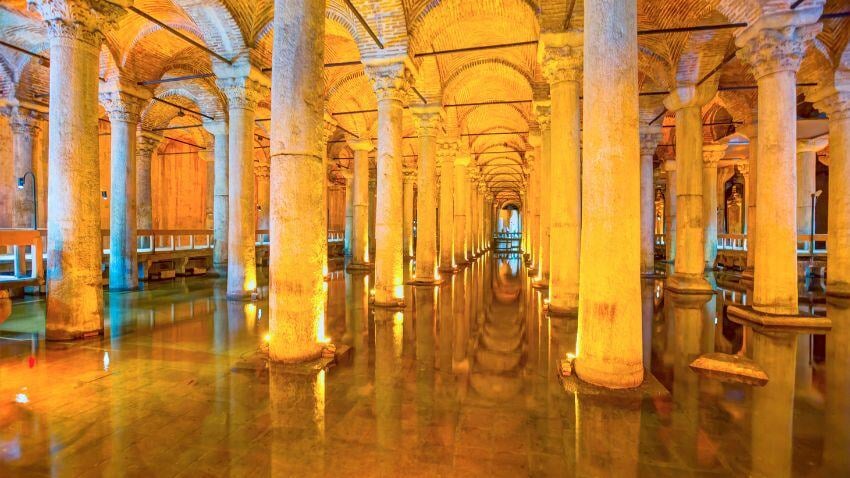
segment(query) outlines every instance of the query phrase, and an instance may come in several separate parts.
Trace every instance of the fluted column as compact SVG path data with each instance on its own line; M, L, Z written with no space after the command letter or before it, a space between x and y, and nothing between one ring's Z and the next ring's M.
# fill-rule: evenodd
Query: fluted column
M326 213L322 199L326 185L323 144L323 81L325 0L275 0L274 30L289 34L274 36L272 66L271 145L270 188L274 192L271 202L269 289L269 355L271 360L282 362L301 362L315 359L321 354L326 296L324 291L323 252L327 248ZM231 177L242 173L231 166ZM230 114L231 125L235 118Z
M718 176L717 171L718 163L725 155L728 143L708 144L703 146L703 217L705 221L704 236L704 252L705 270L714 270L718 252L718 244L717 240L718 228L717 218L718 202L717 186Z
M218 84L227 98L229 111L229 146L228 191L229 195L228 208L228 241L227 296L229 300L240 300L249 299L254 293L257 286L256 271L256 217L253 137L257 103L266 87L261 81L266 81L259 71L250 67L252 73L248 75L227 76L231 71L218 72Z
M213 232L214 245L213 250L213 267L218 274L223 275L226 271L227 267L229 211L228 191L229 185L229 157L228 152L229 148L228 127L227 123L223 121L205 123L205 129L214 136L213 153L214 157L213 161L214 165Z
M666 159L663 164L666 177L665 208L665 258L666 262L673 263L675 259L676 253L677 204L676 171L677 165L675 160L671 159Z
M828 140L824 137L812 139L802 139L797 141L797 187L796 191L797 201L797 235L807 235L812 234L813 215L812 206L812 195L816 193L816 169L817 157L816 153L826 147Z
M366 138L362 140L353 140L348 143L354 154L352 187L353 191L352 243L351 260L347 268L351 270L363 270L368 268L370 260L369 249L369 153L373 148L372 142Z
M539 191L538 195L540 212L539 217L539 240L537 276L534 282L534 287L545 288L549 287L550 265L550 228L551 202L551 158L550 111L549 100L534 103L535 113L540 130L540 168Z
M48 203L47 270L46 339L51 340L76 339L101 334L103 330L103 296L101 282L101 240L98 145L98 63L103 35L100 29L123 13L123 9L111 3L82 0L36 0L31 3L47 24L47 36L50 53L49 169L51 177L48 187Z
M149 230L153 228L152 212L151 163L153 154L164 137L148 131L141 130L137 133L136 156L136 185L137 229L142 230L142 229Z
M270 227L270 162L267 158L257 159L255 156L254 163L254 172L256 180L256 209L257 213L256 224L256 229L261 230L268 230Z
M110 224L109 288L112 292L138 289L137 229L136 160L136 146L137 126L140 119L141 99L126 92L115 89L111 89L100 96L110 120L111 140L110 176L111 183Z
M454 171L454 162L458 149L458 141L446 140L438 142L438 158L440 165L439 219L440 227L440 272L454 272L456 268L454 261Z
M753 309L763 313L798 315L796 232L796 194L789 197L788 192L796 190L796 75L809 41L820 31L821 25L817 23L822 7L805 7L793 13L765 15L749 25L736 39L738 58L749 64L758 84L758 187L756 191L757 223L770 226L761 230L755 246Z
M576 313L578 307L581 222L581 113L580 94L582 66L582 31L569 31L568 32L543 34L539 48L539 56L543 73L549 84L551 106L550 185L549 189L550 205L555 205L557 212L552 211L550 217L550 258L549 315L563 315Z
M655 244L654 239L655 211L655 195L653 167L655 153L662 136L660 128L649 127L645 130L641 130L640 138L641 155L640 162L640 177L641 231L641 275L646 277L655 275Z
M637 2L584 2L585 22L583 104L584 112L582 189L583 193L578 332L575 369L581 380L609 388L637 387L643 379L640 273L640 207L639 203L640 185L637 24ZM612 131L617 133L616 141L611 140ZM614 240L600 240L600 238L618 238Z
M815 104L821 111L825 111L829 117L829 181L828 226L827 247L828 251L826 289L828 295L850 297L850 88L845 86L840 90L821 91L820 99Z
M416 169L408 168L403 169L403 258L409 259L414 257L414 240L413 236L414 214L414 185L416 182Z
M402 62L388 63L366 63L366 71L372 82L377 98L378 107L377 184L375 231L376 252L375 257L375 286L374 305L379 306L399 306L404 304L403 265L402 247L403 243L402 180L402 146L403 108L412 74L407 64Z
M352 241L354 208L353 179L353 173L347 170L342 173L342 176L345 180L345 188L344 192L345 208L344 255L349 258L352 254Z
M677 203L676 252L674 262L674 272L667 282L667 287L674 292L685 293L699 293L709 291L711 287L704 277L705 263L705 235L704 226L706 219L703 213L703 134L701 108L715 95L716 85L707 83L699 87L688 85L677 87L665 98L664 103L667 109L676 113L676 185Z
M466 231L467 223L468 183L467 179L468 169L471 159L468 153L461 152L455 157L454 166L454 233L454 243L455 265L464 265L468 263L466 245L467 235Z
M437 181L435 160L437 144L436 139L440 125L441 117L441 108L436 105L414 107L412 111L420 148L417 167L417 228L415 258L416 262L415 284L433 284L438 281L437 268L437 207L435 190Z

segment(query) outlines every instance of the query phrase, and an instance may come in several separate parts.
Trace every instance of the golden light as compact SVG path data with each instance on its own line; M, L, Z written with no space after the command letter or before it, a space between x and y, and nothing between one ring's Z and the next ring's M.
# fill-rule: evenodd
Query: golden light
M397 285L395 286L394 287L394 297L399 299L403 299L404 297L404 285Z
M266 333L263 337L264 342L269 343L271 342L271 335L270 333Z

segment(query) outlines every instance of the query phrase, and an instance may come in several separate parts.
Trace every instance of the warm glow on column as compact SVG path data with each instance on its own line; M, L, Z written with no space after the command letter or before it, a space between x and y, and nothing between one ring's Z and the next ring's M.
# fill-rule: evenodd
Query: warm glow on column
M326 375L326 371L323 369L318 372L317 378L314 391L316 407L315 405L314 416L316 425L320 438L324 439L325 429L325 397L326 387L325 383Z

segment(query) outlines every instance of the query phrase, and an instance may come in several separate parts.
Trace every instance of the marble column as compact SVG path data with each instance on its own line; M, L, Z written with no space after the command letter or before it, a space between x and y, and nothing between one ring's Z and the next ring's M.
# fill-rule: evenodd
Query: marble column
M152 217L152 210L151 167L152 155L164 137L148 131L141 130L137 132L136 153L136 188L137 230L150 230L153 228Z
M30 3L47 24L47 37L50 54L49 168L51 177L48 187L48 220L46 281L48 293L46 308L46 340L63 340L83 338L101 334L103 330L103 300L101 271L102 251L101 244L99 160L98 155L98 67L103 35L100 29L125 12L120 7L109 3L84 0L36 0Z
M404 304L404 275L402 248L403 243L402 180L402 163L403 109L409 85L412 79L412 73L405 62L385 63L381 62L366 63L366 70L376 94L378 106L377 147L377 188L375 230L376 253L375 258L375 284L374 305L396 307Z
M479 244L480 250L482 254L489 249L489 241L488 243L485 227L485 220L486 212L485 199L488 188L486 181L482 180L479 184L478 197L478 214ZM523 217L523 225L525 222L525 218Z
M368 269L370 260L369 249L369 153L373 148L372 142L368 138L348 141L349 147L353 150L354 158L352 166L353 171L352 190L353 215L352 220L352 257L347 269L354 271Z
M664 101L665 107L670 111L675 111L676 158L677 168L676 174L677 214L676 237L676 252L674 262L674 273L667 281L667 288L674 292L683 293L703 293L712 289L704 277L705 263L705 218L703 212L703 134L701 108L716 94L716 83L707 83L699 87L692 85L678 86Z
M414 216L414 185L416 182L416 171L410 167L403 170L403 245L402 250L404 259L410 259L414 257L414 240L413 236Z
M438 141L438 157L440 165L439 221L440 239L440 262L439 271L452 273L457 270L454 260L454 162L458 149L458 142L452 140Z
M655 238L654 234L655 214L654 162L654 158L657 147L662 138L660 127L648 127L640 132L640 140L641 153L640 162L640 182L641 226L641 275L645 277L655 276Z
M474 160L470 159L470 164L467 169L467 183L466 185L468 193L466 197L466 254L469 261L473 260L477 256L476 237L476 220L475 209L477 189L477 185L480 174Z
M269 230L270 226L270 160L263 158L258 160L255 156L254 161L254 168L256 191L256 212L257 210L256 227L257 230Z
M745 199L744 229L747 239L746 265L742 275L742 281L752 283L754 274L755 256L755 246L757 237L756 222L756 216L757 204L756 200L757 180L757 170L758 142L755 129L749 137L750 144L748 149L749 157L747 163L741 165L741 170L744 177L744 201Z
M756 191L757 224L770 225L755 243L753 308L761 313L798 315L796 232L796 195L788 196L796 187L796 73L800 66L808 43L822 28L817 22L823 7L806 7L783 16L765 15L752 23L736 37L739 58L750 65L758 86L758 187Z
M582 216L579 309L575 370L579 378L592 384L612 388L637 387L643 380L640 262L640 202L640 151L639 140L637 10L636 2L584 2L585 19L583 105L584 129L583 133ZM617 131L617 141L611 141L611 134ZM618 238L609 242L599 238Z
M558 33L543 33L538 54L544 76L549 83L551 107L551 133L549 177L549 189L550 205L555 205L557 212L550 210L550 256L549 315L568 315L577 313L579 286L579 266L581 234L581 106L579 98L581 86L582 62L582 31L569 31Z
M816 169L817 157L816 153L826 147L827 141L826 137L811 139L802 139L797 141L797 187L796 191L797 203L797 236L812 234L813 213L812 208L812 196L817 191L816 180Z
M140 120L141 99L127 92L111 89L101 94L101 100L110 119L111 141L110 176L110 225L109 290L114 291L134 290L138 288L137 228L136 165L136 144L137 126Z
M12 135L13 165L13 170L15 185L21 178L25 179L23 187L16 187L12 190L14 202L13 209L12 226L16 228L29 229L37 229L36 197L33 193L38 184L33 184L33 180L37 183L44 180L35 173L35 159L37 155L37 136L40 130L37 124L37 113L20 107L15 107L10 113L10 127ZM17 259L14 263L15 268L14 273L16 277L27 277L25 254L25 247L15 246L14 249ZM25 177L26 173L31 173L32 177Z
M344 256L348 257L352 257L352 243L353 221L354 211L353 174L351 171L345 171L341 174L345 181L344 197L345 207Z
M215 166L214 155L207 153L198 156L206 163L206 188L204 202L205 202L204 213L204 229L210 230L214 230L214 208L215 196L214 192L215 184Z
M325 280L329 279L328 235L329 223L329 204L328 202L329 190L332 186L329 182L329 178L327 174L328 168L328 143L338 126L338 122L325 110L323 117L321 142L320 147L322 154L322 165L325 172L324 181L324 185L321 189L321 197L325 234L325 240L322 244L322 264L323 276Z
M229 195L228 208L228 253L227 276L227 296L229 300L243 300L250 299L257 289L256 268L256 215L253 137L257 103L266 87L265 78L256 68L250 67L251 74L245 75L227 76L231 72L218 72L218 84L227 98L229 111L228 133L229 143L228 191Z
M551 145L550 122L550 104L548 100L534 103L535 113L540 130L540 146L541 152L540 156L539 203L539 241L537 274L533 286L546 289L549 285L550 269L550 226L551 204Z
M815 104L821 111L825 111L829 117L829 177L828 230L827 243L828 253L826 287L826 293L833 296L850 297L850 88L846 86L839 90L821 92L821 98Z
M666 177L665 205L664 209L665 217L665 261L669 263L673 263L676 255L677 201L676 182L677 184L676 171L677 164L675 160L671 159L666 159L663 164Z
M419 154L417 168L417 228L415 258L416 262L415 284L434 284L438 282L437 267L437 208L435 191L437 179L435 162L437 143L437 135L440 127L441 117L441 107L437 105L417 106L412 109L414 122L419 140Z
M228 150L229 146L228 127L227 123L222 121L205 123L205 129L214 136L213 153L214 174L213 209L213 268L218 275L225 275L227 268L228 236L228 214L229 204L228 197L229 177L228 173L229 167L229 159Z
M703 146L703 217L705 222L704 235L704 264L705 270L714 270L718 252L717 236L718 232L718 196L717 192L718 186L718 163L726 154L728 143L720 143L718 144L707 144Z
M270 161L270 189L275 192L270 204L270 243L269 292L269 357L274 362L305 362L321 356L326 296L324 290L323 253L327 248L326 214L322 199L327 182L323 156L323 81L325 0L308 0L301 2L276 0L273 26L276 31L290 34L275 36L273 48ZM242 174L231 160L231 176ZM237 119L231 114L231 124ZM235 259L231 254L229 264Z
M471 159L468 153L461 152L455 157L454 166L454 242L455 264L460 266L468 264L467 253L467 235L466 230L467 226L468 194L468 181L467 179L468 169Z
M526 219L528 234L529 232L529 248L530 258L529 273L537 270L539 259L539 239L540 235L539 218L539 164L538 157L534 151L530 151L526 153L525 161L529 172L528 189L528 196L530 204L528 215ZM535 139L539 143L539 136L530 135L529 140L530 144ZM489 209L486 217L489 219Z

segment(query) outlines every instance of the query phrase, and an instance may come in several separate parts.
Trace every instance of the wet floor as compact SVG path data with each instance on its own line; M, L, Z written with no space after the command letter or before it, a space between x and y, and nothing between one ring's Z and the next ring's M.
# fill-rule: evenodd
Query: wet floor
M545 317L541 312L546 293L533 290L519 256L484 256L439 287L407 287L407 308L400 312L372 310L369 304L370 276L333 272L329 281L326 333L334 343L350 345L352 351L329 369L265 367L259 358L267 325L267 302L227 303L222 279L191 279L152 284L147 291L107 295L105 337L76 343L45 343L42 300L16 301L10 318L0 324L0 476L617 476L848 476L850 472L850 304L826 302L818 284L802 284L801 308L832 318L833 329L828 336L766 337L728 321L724 305L748 300L733 275L713 277L719 294L707 300L679 297L665 291L661 280L645 280L643 292L644 355L648 378L637 392L610 393L558 378L558 363L576 347L576 319ZM688 367L694 358L710 351L754 357L772 378L761 388L698 375Z

